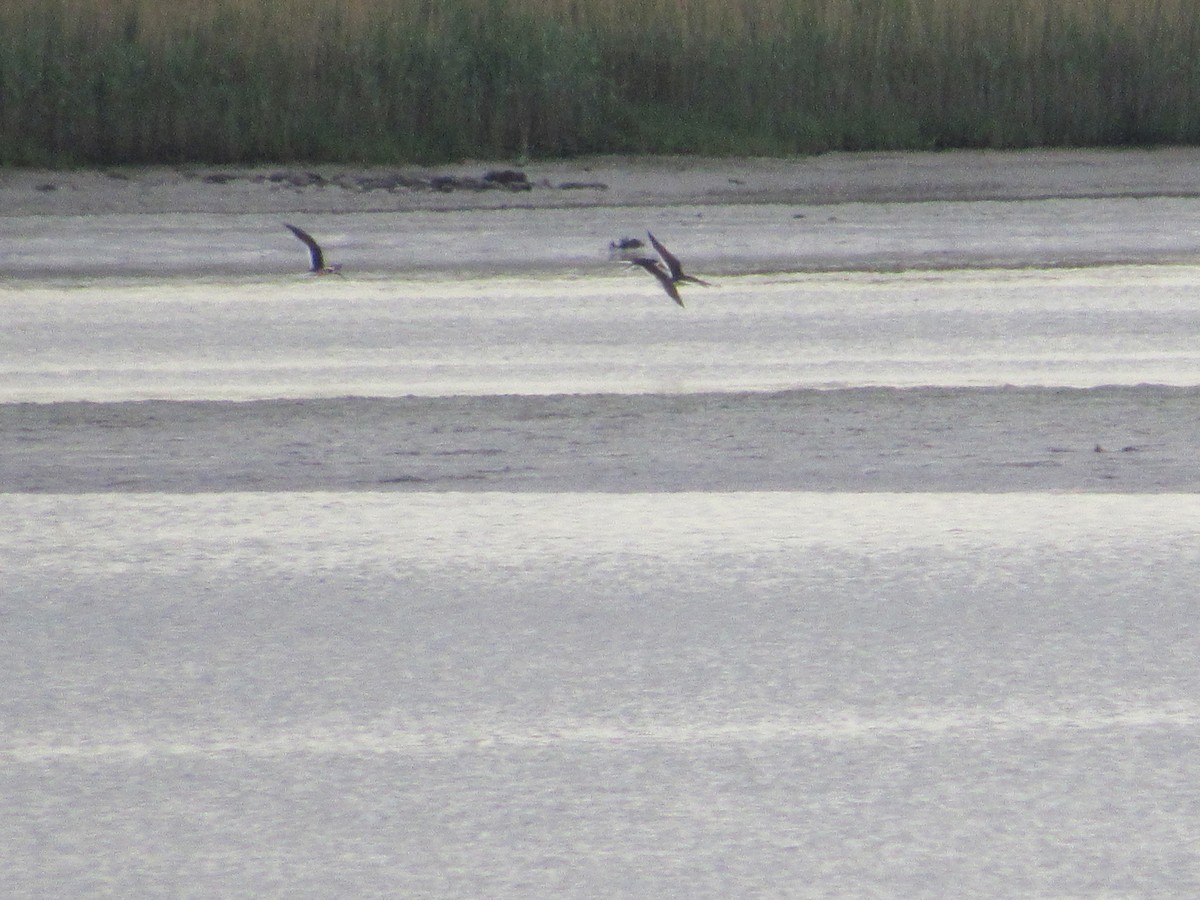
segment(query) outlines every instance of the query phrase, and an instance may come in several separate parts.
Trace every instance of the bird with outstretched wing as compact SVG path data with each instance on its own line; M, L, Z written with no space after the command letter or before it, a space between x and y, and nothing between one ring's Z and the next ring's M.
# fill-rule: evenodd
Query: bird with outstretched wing
M684 273L679 259L675 256L651 233L647 232L651 243L666 265L673 283L681 282L698 284L704 286L714 286L708 282Z
M284 222L285 227L307 246L310 254L311 265L310 272L317 275L340 274L340 264L328 265L325 261L322 249L312 236L303 229Z
M683 302L673 279L658 260L647 257L638 257L629 260L630 263L644 269L656 278L671 299L680 306L684 306Z

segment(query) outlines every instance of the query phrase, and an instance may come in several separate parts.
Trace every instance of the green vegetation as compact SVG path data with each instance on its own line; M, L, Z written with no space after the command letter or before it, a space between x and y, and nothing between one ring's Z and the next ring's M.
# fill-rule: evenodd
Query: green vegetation
M5 0L0 7L0 165L290 161L389 162L566 155L590 152L786 154L828 150L1200 143L1200 4L1192 0L173 0Z

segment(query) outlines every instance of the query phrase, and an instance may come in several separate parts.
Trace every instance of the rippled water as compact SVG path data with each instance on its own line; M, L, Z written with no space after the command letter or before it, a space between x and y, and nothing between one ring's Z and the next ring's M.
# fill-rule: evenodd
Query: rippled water
M6 326L0 337L0 397L5 401L160 399L253 399L287 397L771 391L811 387L1162 384L1200 384L1200 312L1192 297L1200 269L1178 266L1036 270L727 276L717 288L690 290L687 310L674 307L649 276L617 271L583 275L436 280L281 278L269 282L162 279L0 288Z
M262 217L120 217L26 222L0 290L0 530L6 694L0 702L0 859L13 895L410 896L1187 896L1200 888L1195 599L1200 333L1184 230L1160 225L1193 210L1187 201L1155 201L587 211L339 217L326 229L349 274L341 280L288 274L298 247ZM605 242L656 217L692 270L720 283L675 308L649 277L605 262ZM97 256L97 232L119 249ZM193 261L198 231L211 256Z
M169 892L398 894L829 893L1056 895L1191 893L1200 875L1189 848L1199 807L1194 602L1200 502L1192 495L781 494L176 494L0 497L7 525L0 547L6 582L6 730L0 762L8 884L32 892Z

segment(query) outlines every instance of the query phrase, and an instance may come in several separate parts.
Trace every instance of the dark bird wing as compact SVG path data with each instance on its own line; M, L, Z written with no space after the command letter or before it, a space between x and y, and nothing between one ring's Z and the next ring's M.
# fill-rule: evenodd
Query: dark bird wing
M651 233L647 232L649 239L669 270L672 281L677 282L686 282L698 284L705 286L712 286L710 283L683 273L680 260L675 256Z
M658 261L653 259L643 257L631 260L632 263L641 267L654 276L660 283L666 292L679 306L683 307L684 305L677 288L671 277Z
M311 263L311 271L318 272L322 271L325 267L323 253L320 247L314 239L307 232L300 228L290 224L284 223L286 227L300 240L308 247L310 253Z
M662 258L668 269L672 280L678 281L683 275L681 264L678 258L673 255L661 242L656 239L652 233L647 232L649 238L654 248Z

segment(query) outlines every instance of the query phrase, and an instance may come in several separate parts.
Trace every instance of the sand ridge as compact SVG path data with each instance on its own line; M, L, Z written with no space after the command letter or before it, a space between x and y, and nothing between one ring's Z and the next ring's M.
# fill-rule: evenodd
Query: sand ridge
M14 169L0 171L0 216L165 213L351 213L417 210L460 210L514 207L549 208L777 203L908 202L927 200L1026 200L1046 198L1200 196L1200 147L1140 150L959 151L919 153L835 153L809 157L761 159L722 159L679 157L596 157L515 165L510 162L469 162L437 167L364 167L296 164L255 167L200 166L91 169L57 171Z

